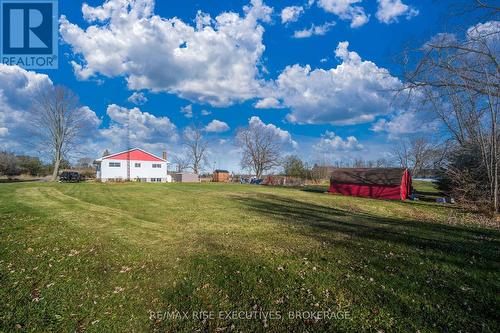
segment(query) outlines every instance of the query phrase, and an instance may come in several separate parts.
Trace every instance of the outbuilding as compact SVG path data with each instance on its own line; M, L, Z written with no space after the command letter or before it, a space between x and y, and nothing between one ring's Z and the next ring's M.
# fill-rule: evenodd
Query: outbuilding
M215 170L213 174L213 178L212 181L215 182L229 182L230 178L230 174L229 171L225 170Z
M191 183L195 183L200 182L199 176L198 175L194 173L184 172L174 173L173 178L174 182Z
M412 179L408 169L400 168L339 168L331 172L329 192L350 196L366 197L379 199L398 200L406 200L412 195Z

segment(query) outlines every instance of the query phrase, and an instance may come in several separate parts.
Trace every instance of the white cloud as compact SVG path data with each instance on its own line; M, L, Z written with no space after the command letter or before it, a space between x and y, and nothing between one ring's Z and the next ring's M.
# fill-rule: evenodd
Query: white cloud
M416 9L401 2L401 0L378 0L378 8L376 14L377 19L381 22L388 24L398 22L399 16L406 16L407 19L411 19L413 17L418 15L419 11Z
M296 22L299 18L304 12L304 8L300 6L288 6L290 7L285 7L281 12L281 22L284 24L292 22Z
M426 42L423 46L424 48L429 49L429 46L434 45L449 45L453 44L457 42L457 37L455 34L449 33L438 33L430 38L430 40Z
M342 138L331 131L326 131L322 136L317 144L312 147L317 151L323 153L335 152L358 151L364 149L363 145L359 143L356 137L350 136L345 139Z
M108 0L102 6L94 7L85 4L82 8L84 17L91 25L84 29L70 21L63 15L60 20L60 31L62 39L71 46L76 57L72 63L76 76L83 81L101 75L107 77L125 77L130 90L147 89L156 92L165 92L172 93L195 102L206 103L216 106L225 106L252 98L260 91L259 70L262 55L265 49L262 39L264 30L260 22L269 22L273 9L263 4L262 0L252 0L250 5L244 7L242 16L233 12L224 12L213 19L209 14L198 12L194 26L177 18L164 18L153 14L154 0Z
M81 106L79 110L80 116L83 120L83 124L85 125L87 130L92 130L96 129L101 125L102 121L96 114L96 113L87 106Z
M207 116L212 114L212 112L205 109L201 110L201 115L203 116Z
M192 118L193 116L193 109L191 104L180 108L181 113L183 113L186 118Z
M400 87L401 82L396 78L391 76L388 70L379 67L371 61L364 61L357 53L348 50L349 42L340 42L335 52L336 57L342 61L337 67L329 69L312 69L309 65L303 66L297 64L286 68L279 76L271 90L271 96L280 100L285 107L291 108L291 113L286 117L290 122L302 124L334 124L339 125L365 123L373 121L377 116L389 114L393 111L392 103L394 95L393 90Z
M71 157L78 155L97 156L106 148L112 151L119 151L127 148L127 133L130 132L130 144L152 151L161 152L167 143L174 143L178 138L176 126L166 117L158 117L136 108L129 109L112 104L107 107L107 115L111 121L107 128L101 128L102 120L87 106L82 106L79 110L86 135L83 141L78 142ZM29 111L33 99L39 91L51 88L53 84L47 75L25 70L19 67L0 64L0 148L16 152L38 155L37 146L31 140ZM50 157L43 154L42 158L49 159Z
M210 132L216 133L220 133L228 131L230 128L227 123L217 120L213 120L205 127L205 131Z
M100 130L101 146L109 149L113 151L118 151L127 148L128 143L132 146L154 151L162 151L167 143L177 142L178 136L176 126L172 123L168 117L157 117L147 112L143 112L137 107L130 109L113 104L107 107L106 112L111 121L109 127L104 129Z
M267 97L265 98L260 100L255 103L254 107L258 109L276 109L281 108L283 107L278 99L277 99L273 97Z
M483 23L479 23L475 25L470 27L467 31L466 35L469 40L472 40L485 38L490 41L498 42L500 39L500 21L488 21Z
M11 66L0 64L0 149L5 149L11 151L24 153L37 154L38 145L34 141L33 134L31 130L33 125L30 119L30 110L33 100L40 91L46 91L53 87L53 83L47 75L25 70L17 66ZM89 135L93 135L102 122L89 107L84 106L79 109L83 127ZM46 159L51 158L48 156L42 156ZM86 144L81 145L83 148Z
M429 112L413 110L401 111L388 117L388 119L384 118L380 119L372 125L371 130L375 132L384 132L388 134L389 139L395 139L408 134L423 133L436 133L439 129L439 122Z
M291 134L287 131L280 128L273 124L266 124L257 116L252 116L249 120L249 126L259 128L263 128L267 131L269 131L273 133L278 137L280 138L283 144L287 144L293 148L297 148L298 144L297 142L293 140Z
M500 21L488 21L483 23L479 23L475 25L470 27L467 31L466 36L467 40L470 41L470 45L477 49L482 49L487 52L495 54L500 54ZM485 50L486 47L489 50Z
M133 93L128 99L127 98L128 102L138 105L140 105L145 104L148 100L144 93L140 92L133 92Z
M354 4L362 2L362 0L317 0L317 6L323 9L327 12L332 13L336 15L343 20L347 20L351 21L351 27L354 28L360 27L365 24L369 21L369 15L366 14L362 6L357 6Z
M312 24L310 28L301 30L295 31L293 37L296 38L308 38L312 36L321 36L326 34L336 23L334 22L327 22L322 25L318 26Z

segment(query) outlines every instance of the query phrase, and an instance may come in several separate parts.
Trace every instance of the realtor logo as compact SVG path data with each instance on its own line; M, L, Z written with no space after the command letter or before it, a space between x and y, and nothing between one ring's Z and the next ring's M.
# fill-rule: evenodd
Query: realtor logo
M12 65L18 65L26 69L56 69L58 65L58 4L57 0L0 0L0 57L1 63Z

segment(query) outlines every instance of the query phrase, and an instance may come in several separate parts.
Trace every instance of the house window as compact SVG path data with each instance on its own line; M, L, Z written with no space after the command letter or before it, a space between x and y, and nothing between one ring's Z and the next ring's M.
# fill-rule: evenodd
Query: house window
M119 162L109 162L109 167L121 167L121 163Z
M135 163L135 168L141 168L141 163Z
M152 168L161 168L161 164L152 164Z
M156 183L161 183L162 181L162 179L160 178L151 178L151 182Z

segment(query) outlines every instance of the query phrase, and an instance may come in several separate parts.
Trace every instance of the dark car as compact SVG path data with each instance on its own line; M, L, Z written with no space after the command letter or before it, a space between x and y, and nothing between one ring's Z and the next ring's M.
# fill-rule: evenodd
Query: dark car
M81 176L80 173L71 171L65 171L60 174L59 179L60 182L79 182L83 180L82 174Z

